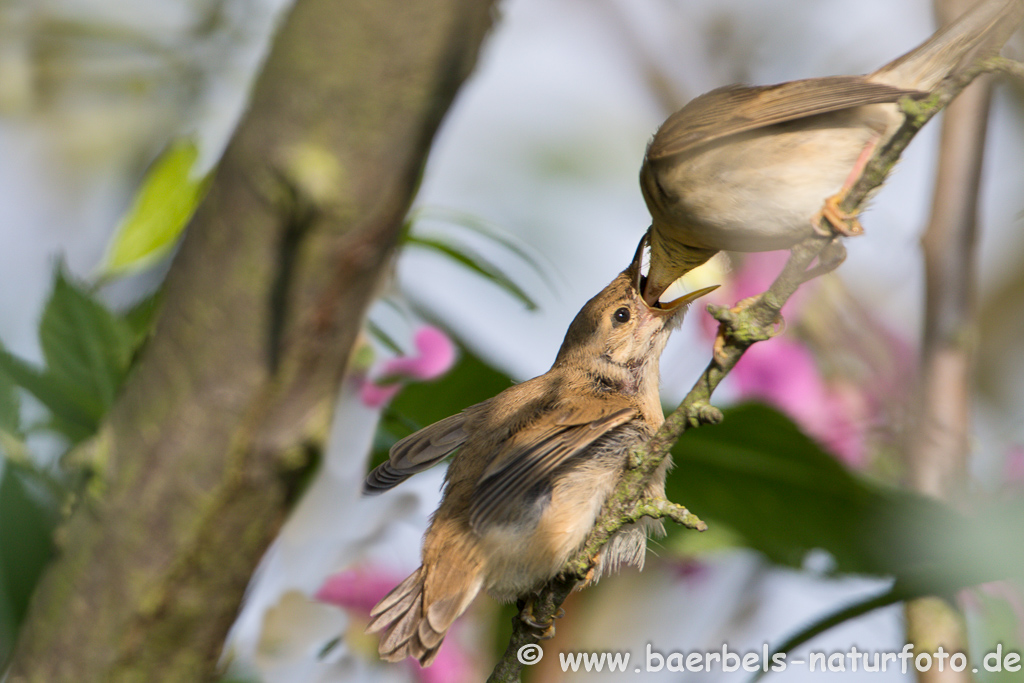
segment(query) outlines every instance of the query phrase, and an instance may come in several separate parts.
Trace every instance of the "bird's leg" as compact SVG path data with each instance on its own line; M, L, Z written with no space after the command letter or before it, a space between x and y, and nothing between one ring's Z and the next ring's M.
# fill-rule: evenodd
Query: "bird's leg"
M812 225L816 233L828 236L834 234L839 234L845 236L854 236L863 234L864 230L857 218L857 212L845 212L840 205L859 178L865 169L880 141L881 134L876 133L868 142L862 150L845 182L839 191L825 200L822 209L817 212L812 219ZM821 225L823 219L829 223L830 231Z
M561 618L565 614L564 609L559 608L553 618L549 618L545 620L539 620L535 618L534 612L536 597L531 595L528 599L519 601L520 612L519 617L533 633L538 640L547 640L553 638L555 633L554 619Z

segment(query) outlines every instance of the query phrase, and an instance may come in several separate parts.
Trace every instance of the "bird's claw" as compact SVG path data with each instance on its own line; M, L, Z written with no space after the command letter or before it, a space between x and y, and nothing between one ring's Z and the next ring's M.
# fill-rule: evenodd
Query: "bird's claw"
M596 574L596 568L601 558L599 553L590 558L590 566L588 569L583 581L583 586L587 586L591 585L595 578Z
M695 406L696 410L696 418L699 424L720 424L724 418L722 411L706 402L702 402Z
M849 237L863 234L864 230L857 217L857 212L848 212L842 209L840 205L846 195L845 191L827 198L822 208L812 219L812 227L817 234L830 237L836 234ZM831 229L827 229L822 225L823 220L828 222Z
M726 361L725 351L726 337L721 326L720 326L715 338L713 345L713 358L719 366L723 366Z
M554 617L543 620L535 619L534 612L535 601L531 598L524 606L521 610L519 616L521 620L528 628L533 636L540 640L548 640L554 638L555 632L554 619L564 617L564 609L560 608Z

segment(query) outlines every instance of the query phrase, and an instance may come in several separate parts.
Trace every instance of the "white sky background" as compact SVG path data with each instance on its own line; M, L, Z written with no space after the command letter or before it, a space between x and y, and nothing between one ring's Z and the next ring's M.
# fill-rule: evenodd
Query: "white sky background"
M437 256L410 253L399 262L397 285L468 341L474 350L522 380L547 370L573 314L627 264L649 220L636 180L645 144L667 113L646 83L643 57L659 62L682 101L719 85L740 81L768 83L820 75L869 72L917 44L933 30L929 0L716 0L509 0L472 76L440 130L416 204L466 211L515 235L553 267L554 294L524 269L521 281L544 309L531 314L503 293ZM37 359L36 321L58 257L84 278L93 272L146 164L169 137L198 130L208 159L221 150L268 29L270 11L284 0L227 0L222 29L194 44L185 38L215 3L202 0L26 0L0 8L0 339L16 353ZM916 141L863 220L867 235L847 242L850 255L839 275L866 305L911 340L917 336L922 286L917 239L928 209L937 125L933 123ZM981 281L983 294L1019 271L1024 245L1019 217L1024 129L1004 90L994 107L984 188ZM76 17L97 25L107 21L149 46L143 54L113 51L102 59L60 62L48 78L60 87L44 98L33 90L35 34L43 16ZM759 578L766 603L743 637L779 636L802 616L822 610L863 586L814 583L780 571ZM680 397L706 362L709 351L689 324L676 333L663 361L664 395ZM894 645L901 638L897 614L890 611L828 637L834 645ZM1023 387L1014 408L983 417L979 443L999 449L1008 441L1024 441ZM738 559L732 573L738 582L720 585L723 596L751 579L750 559ZM145 87L118 88L113 73L134 73ZM171 72L155 53L174 55L183 68ZM131 296L137 280L110 293L119 302ZM488 257L515 268L516 259L492 249ZM841 680L894 680L878 674L844 675ZM793 670L775 679L787 682L809 680ZM1021 388L1024 366L1007 366ZM648 47L646 56L636 51L636 39Z

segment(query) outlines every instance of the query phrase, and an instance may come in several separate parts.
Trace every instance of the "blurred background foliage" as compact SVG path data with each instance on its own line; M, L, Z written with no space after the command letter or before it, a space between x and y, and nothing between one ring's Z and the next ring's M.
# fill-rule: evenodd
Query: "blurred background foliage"
M153 2L128 10L129 3L54 3L0 6L0 141L36 168L26 174L64 192L63 213L42 211L20 225L59 219L72 238L39 237L50 268L23 279L13 265L2 275L7 287L35 285L38 312L5 316L10 298L0 308L0 385L0 658L7 659L33 587L55 548L54 530L63 511L91 496L91 442L159 316L159 281L225 143L282 2ZM901 489L899 452L907 376L912 376L919 287L895 287L917 273L914 221L883 205L864 222L875 235L898 223L879 246L852 245L845 279L819 284L788 312L789 337L764 343L724 394L726 421L688 433L675 449L668 494L710 523L704 536L671 529L655 565L682 566L746 547L773 564L817 577L867 576L879 579L844 604L800 618L807 638L832 620L925 593L960 596L977 654L1000 641L1006 651L1024 646L1020 584L1024 567L1024 518L1019 495L1024 476L1020 310L1024 302L1019 263L1019 205L991 210L1000 226L984 244L979 367L978 461L970 501L955 508ZM637 92L624 92L593 122L560 100L499 98L516 125L481 137L481 122L467 121L470 104L456 110L442 133L418 203L408 220L395 278L368 319L360 372L379 358L409 354L409 329L426 321L445 327L460 349L455 367L435 381L409 383L381 411L370 453L349 454L363 469L381 461L394 441L545 369L571 314L625 263L644 225L635 180L619 172L622 156L638 167L645 134L688 95L736 79L763 82L816 74L791 68L806 60L797 49L779 49L796 32L812 35L809 4L792 1L767 14L804 18L781 29L754 4L732 1L716 12L688 3L533 3L511 0L476 85L477 103L503 78L528 82L534 59L559 59L551 34L575 18L590 55L602 54L590 79L614 78L642 84L642 125L616 109ZM679 398L709 354L711 331L690 323L666 358L666 398ZM498 170L487 192L473 148L517 163L526 180L507 189ZM814 63L823 73L865 71L897 53L883 34L880 59L857 54L852 65L832 53ZM721 260L698 277L730 281L729 302L747 294L737 282L763 265ZM1014 90L991 136L1020 142L1020 96ZM928 168L926 156L907 162L897 193L911 194ZM917 17L886 2L865 9L869 16ZM1019 188L1021 177L1002 165L993 186ZM8 330L35 315L34 342ZM513 71L505 60L532 47L541 49ZM481 610L493 630L509 611ZM526 145L516 141L516 128L536 128ZM39 189L20 200L31 206L49 195ZM778 645L787 633L774 631L758 637ZM449 165L460 154L469 168L454 174ZM1012 674L980 673L979 680L1002 681ZM88 184L84 176L109 177L108 186ZM34 235L5 232L3 239L30 240ZM688 59L698 75L675 72ZM853 424L858 441L851 447L845 431Z

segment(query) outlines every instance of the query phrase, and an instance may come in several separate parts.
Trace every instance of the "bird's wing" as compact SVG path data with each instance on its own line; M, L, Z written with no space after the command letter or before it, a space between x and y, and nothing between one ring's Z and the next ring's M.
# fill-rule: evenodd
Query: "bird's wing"
M478 404L457 414L434 423L402 439L393 445L389 453L389 460L381 464L367 475L363 488L364 495L378 494L391 488L413 475L434 465L463 444L469 435L465 425L473 409L482 404Z
M775 85L754 87L738 85L726 86L697 97L666 120L654 137L647 151L647 158L653 161L670 157L723 137L797 119L863 105L895 102L905 96L919 97L928 94L915 90L908 90L871 81L862 76L835 76L794 81Z
M580 454L611 430L628 422L637 415L637 410L624 402L612 401L588 402L561 407L551 418L538 420L531 426L519 430L506 442L484 473L473 495L470 512L470 524L478 533L492 523L508 518L532 488L544 481L561 465L574 456Z

